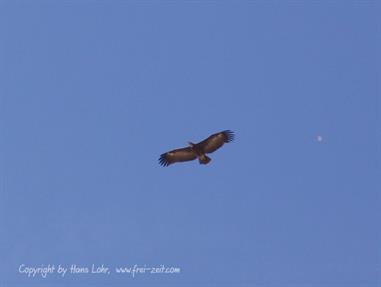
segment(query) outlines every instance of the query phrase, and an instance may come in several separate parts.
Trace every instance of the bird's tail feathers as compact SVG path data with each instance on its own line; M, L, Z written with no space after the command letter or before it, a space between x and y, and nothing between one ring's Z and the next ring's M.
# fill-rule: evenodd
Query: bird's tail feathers
M209 157L205 155L200 155L198 159L199 159L199 163L202 164L207 164L211 161L211 157L210 159Z

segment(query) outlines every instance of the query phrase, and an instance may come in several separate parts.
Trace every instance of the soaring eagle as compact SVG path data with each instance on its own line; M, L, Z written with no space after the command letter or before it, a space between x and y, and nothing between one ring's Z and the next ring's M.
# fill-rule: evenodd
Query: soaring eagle
M200 164L207 164L212 160L205 154L214 152L226 143L232 142L234 138L234 134L231 130L227 130L220 132L216 133L210 136L206 139L196 144L188 142L190 146L188 147L177 149L161 154L159 159L159 163L163 166L167 166L174 163L179 162L190 161L198 158Z

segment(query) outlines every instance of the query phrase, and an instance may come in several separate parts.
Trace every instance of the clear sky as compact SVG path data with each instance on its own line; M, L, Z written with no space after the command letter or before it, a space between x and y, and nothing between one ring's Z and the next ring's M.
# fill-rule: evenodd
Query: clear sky
M1 286L285 286L290 287L351 286L372 287L381 285L380 212L380 104L379 74L380 62L380 10L375 1L301 1L90 1L4 1L0 2L1 184L0 211ZM203 139L211 134L226 129L235 130L236 140L211 155L211 163L203 167L195 161L163 168L157 162L160 153ZM19 270L22 264L31 267L54 265L89 267L103 264L111 269L111 274L67 274L62 278L57 274L29 278ZM115 273L115 267L142 266L180 267L179 274L140 274L134 277Z

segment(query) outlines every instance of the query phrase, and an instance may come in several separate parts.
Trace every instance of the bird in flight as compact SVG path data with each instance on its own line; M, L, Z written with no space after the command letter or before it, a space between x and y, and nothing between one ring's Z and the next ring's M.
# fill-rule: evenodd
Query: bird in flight
M234 132L230 130L226 130L221 132L216 133L210 136L204 140L196 144L189 142L189 147L181 148L177 149L161 154L159 159L159 163L163 166L167 166L174 163L179 162L190 161L198 158L200 164L207 164L212 160L205 154L212 153L224 145L224 143L228 143L234 140Z

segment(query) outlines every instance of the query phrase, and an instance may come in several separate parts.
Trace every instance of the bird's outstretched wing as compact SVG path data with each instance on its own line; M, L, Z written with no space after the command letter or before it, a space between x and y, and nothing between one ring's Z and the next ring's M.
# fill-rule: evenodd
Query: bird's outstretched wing
M187 148L182 148L173 150L166 153L161 154L161 155L159 159L159 163L163 166L167 166L173 163L177 162L181 162L193 160L197 158L197 157L196 153L189 147L185 147Z
M197 144L198 147L205 153L211 153L215 151L221 147L224 143L226 143L230 142L234 140L234 132L233 132L229 130L226 130L221 132L213 134L206 139Z

